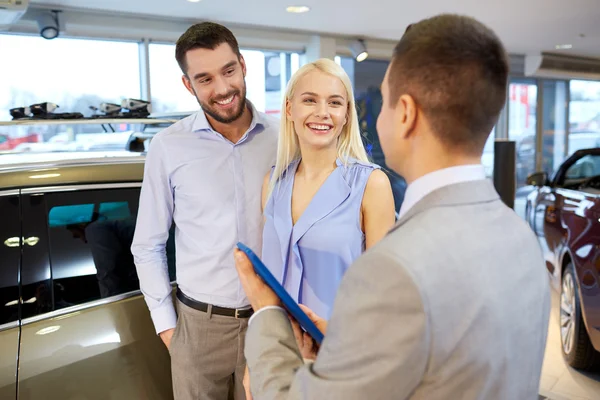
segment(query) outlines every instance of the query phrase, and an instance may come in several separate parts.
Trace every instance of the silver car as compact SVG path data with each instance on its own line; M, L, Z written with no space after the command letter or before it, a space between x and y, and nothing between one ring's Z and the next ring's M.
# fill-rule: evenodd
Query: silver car
M144 157L141 153L89 159L89 155L63 154L49 156L45 161L29 163L14 156L9 166L0 158L0 399L172 399L172 391L169 353L156 334L141 292L130 248L137 215L139 193L143 174ZM175 257L172 229L167 248L171 281L175 280Z

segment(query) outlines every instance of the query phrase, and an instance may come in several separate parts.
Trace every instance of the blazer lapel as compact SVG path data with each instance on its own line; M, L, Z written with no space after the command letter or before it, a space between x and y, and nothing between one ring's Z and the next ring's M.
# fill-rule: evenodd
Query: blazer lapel
M454 184L442 187L433 191L420 200L399 219L389 232L392 232L420 213L432 208L456 205L469 204L474 204L498 200L499 196L490 179L485 180L471 181Z
M296 244L308 230L313 225L333 211L338 206L347 199L350 193L350 188L343 176L344 168L338 160L338 166L330 175L322 185L317 192L293 228L291 243L292 246ZM289 204L290 210L290 222L291 220L291 196Z

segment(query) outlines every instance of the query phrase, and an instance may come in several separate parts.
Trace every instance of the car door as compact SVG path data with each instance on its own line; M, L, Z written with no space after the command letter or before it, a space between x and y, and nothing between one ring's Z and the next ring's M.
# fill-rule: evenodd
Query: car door
M20 301L18 280L21 249L20 207L18 190L0 191L0 333L0 399L16 399L17 393L18 352L19 344L19 313Z
M32 301L25 307L21 339L19 385L19 399L153 399L167 399L172 397L169 353L155 332L146 304L140 292L130 247L136 220L139 194L139 184L104 185L26 190L23 194L23 224L26 235L39 238L35 245L23 247L23 294Z

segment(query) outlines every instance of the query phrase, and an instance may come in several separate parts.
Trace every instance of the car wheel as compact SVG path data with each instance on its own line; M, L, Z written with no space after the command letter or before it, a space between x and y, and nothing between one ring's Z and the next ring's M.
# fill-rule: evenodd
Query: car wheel
M593 368L597 363L600 355L595 351L590 341L582 316L578 288L578 284L575 275L573 264L569 263L566 268L562 280L560 300L560 316L561 344L563 355L567 363L573 368L585 370Z

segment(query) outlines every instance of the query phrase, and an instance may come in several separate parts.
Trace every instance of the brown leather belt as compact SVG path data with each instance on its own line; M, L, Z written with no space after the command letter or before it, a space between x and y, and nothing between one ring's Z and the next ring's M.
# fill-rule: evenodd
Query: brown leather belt
M197 301L187 296L177 287L176 295L179 300L184 304L190 307L200 311L207 312L210 305L212 308L211 313L219 315L228 316L236 318L250 318L254 312L252 308L236 309L221 307Z

